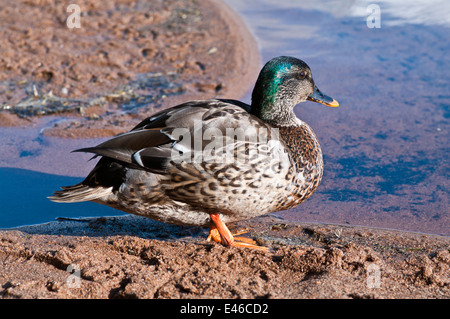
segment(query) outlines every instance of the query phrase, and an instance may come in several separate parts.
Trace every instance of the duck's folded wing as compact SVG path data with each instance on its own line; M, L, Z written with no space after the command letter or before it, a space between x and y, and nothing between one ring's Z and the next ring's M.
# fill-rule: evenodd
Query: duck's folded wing
M137 151L147 148L166 144L173 141L159 130L141 130L139 131L132 131L118 136L94 147L84 148L75 150L74 152L84 152L93 153L97 156L102 156L111 158L129 164L133 164L133 154Z
M150 171L156 173L165 173L167 165L174 155L189 154L198 143L198 137L202 138L204 131L210 127L225 133L227 126L249 126L244 118L251 116L242 107L232 104L228 101L212 100L204 101L191 101L159 112L144 120L129 132L117 136L94 147L84 148L73 151L76 152L87 152L113 159L131 167ZM200 150L207 144L200 141ZM242 123L236 121L243 114Z

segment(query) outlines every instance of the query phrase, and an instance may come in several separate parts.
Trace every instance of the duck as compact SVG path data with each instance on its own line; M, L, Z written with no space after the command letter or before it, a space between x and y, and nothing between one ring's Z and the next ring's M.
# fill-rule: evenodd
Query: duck
M89 201L110 206L128 213L146 217L165 223L205 227L209 227L208 241L212 241L228 246L268 250L249 238L232 234L227 224L295 207L309 198L320 184L323 174L323 160L322 151L317 137L310 126L295 115L294 106L308 100L332 107L339 107L338 101L321 92L315 84L309 67L302 59L286 56L280 56L271 59L262 67L252 92L250 105L234 99L215 99L191 101L159 111L145 119L128 132L116 136L96 146L79 149L74 151L91 153L100 158L95 166L83 181L75 185L62 187L48 198L52 201L66 203Z

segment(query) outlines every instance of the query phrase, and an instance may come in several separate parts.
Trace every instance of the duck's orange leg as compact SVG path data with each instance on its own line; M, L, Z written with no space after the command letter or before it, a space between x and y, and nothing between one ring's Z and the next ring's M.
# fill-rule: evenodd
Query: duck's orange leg
M210 229L209 236L208 234L207 241L209 241L214 240L215 242L220 243L222 242L221 237L217 228L215 227L217 226L212 226ZM251 244L255 244L257 243L253 240L249 238L243 237L237 237L235 236L240 235L248 232L248 230L244 230L233 234L232 235L235 241L237 240L238 241L246 242Z
M247 238L239 237L233 237L233 236L226 225L220 218L219 214L210 214L211 219L214 224L210 229L209 235L207 239L209 241L213 240L216 242L221 243L225 246L229 246L251 248L256 249L264 251L268 251L268 247L257 246L253 240Z

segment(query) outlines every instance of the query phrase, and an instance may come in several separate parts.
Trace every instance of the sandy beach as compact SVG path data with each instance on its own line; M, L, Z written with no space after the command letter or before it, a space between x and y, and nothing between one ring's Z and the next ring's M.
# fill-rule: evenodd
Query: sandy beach
M450 295L450 237L353 226L288 222L270 215L232 225L232 230L248 229L247 236L270 248L269 252L224 247L218 244L206 242L207 229L169 225L127 214L122 217L106 217L56 221L45 224L0 230L0 298L184 298L264 298L279 299L302 298L342 298L346 299L397 298L449 299ZM128 130L157 109L191 99L216 97L239 98L251 88L260 69L260 58L256 42L238 15L218 0L190 1L187 9L182 0L145 2L148 14L143 16L138 13L144 2L124 2L130 7L110 4L109 19L104 18L97 2L85 0L82 5L89 13L83 21L83 28L67 32L64 18L67 14L57 1L45 1L53 11L44 11L42 7L20 2L0 12L0 21L6 25L19 21L16 28L1 29L0 40L16 38L15 47L1 45L0 63L1 103L14 105L27 102L25 111L0 111L0 126L35 126L44 116L30 116L27 112L48 112L49 117L59 114L70 117L71 121L59 122L43 131L44 136L64 138L88 138L112 136ZM19 24L32 16L38 16L48 32L44 37L29 24ZM157 90L141 86L138 74L148 73L155 78ZM74 48L74 39L82 39L83 46ZM92 30L104 30L108 40ZM148 96L149 100L135 100L140 96ZM35 66L24 70L24 64Z

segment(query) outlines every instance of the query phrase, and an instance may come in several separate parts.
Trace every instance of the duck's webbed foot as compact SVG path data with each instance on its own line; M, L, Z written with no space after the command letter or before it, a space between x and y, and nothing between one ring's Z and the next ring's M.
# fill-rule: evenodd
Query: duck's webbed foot
M220 219L220 214L210 214L211 219L214 224L215 225L210 228L210 232L208 236L207 241L211 241L212 240L225 246L229 246L250 248L269 252L269 249L266 247L256 245L255 241L251 239L243 237L234 237L235 235L239 235L246 232L245 231L232 235L225 223Z

